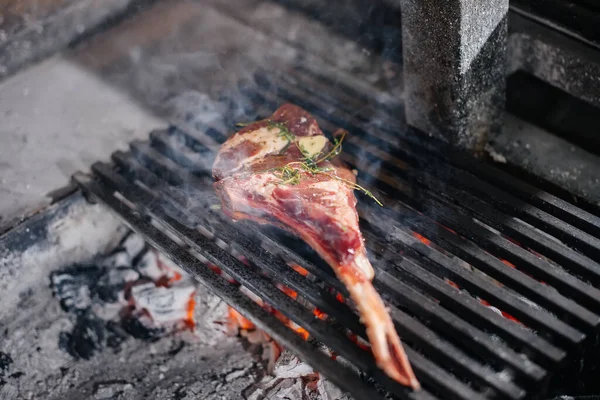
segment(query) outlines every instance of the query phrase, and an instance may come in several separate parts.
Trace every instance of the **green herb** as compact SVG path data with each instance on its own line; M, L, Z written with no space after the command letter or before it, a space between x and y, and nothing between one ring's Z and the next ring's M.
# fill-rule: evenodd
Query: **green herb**
M331 176L335 179L336 179L344 183L355 190L361 191L362 192L367 196L374 200L379 206L383 207L383 203L376 198L371 191L368 190L362 186L358 184L348 180L335 176L329 175Z
M372 192L354 182L339 177L330 173L334 168L318 166L323 162L331 160L337 156L342 152L342 143L348 131L342 130L341 134L334 138L334 144L330 151L320 157L321 152L311 156L309 152L296 139L284 123L267 119L249 123L237 123L236 125L242 127L255 123L266 121L269 129L279 129L277 136L283 138L288 141L279 154L283 154L288 150L292 143L294 143L302 155L302 159L297 162L291 162L280 168L276 168L272 170L282 181L280 184L285 184L298 185L301 177L298 168L293 168L292 165L297 165L303 170L313 175L322 173L327 175L332 178L342 182L355 190L361 191L367 196L373 199L380 207L384 205L374 196Z
M219 210L221 209L221 205L217 204L214 204L210 206L210 209L213 210Z
M283 181L279 184L286 184L297 185L300 180L300 171L291 167L290 165L285 165L284 167L278 168L273 169L273 172Z
M334 158L340 154L342 150L342 143L346 136L347 132L347 131L344 130L339 136L334 137L334 145L332 149L325 155L321 158L314 162L318 164L324 161L329 160Z

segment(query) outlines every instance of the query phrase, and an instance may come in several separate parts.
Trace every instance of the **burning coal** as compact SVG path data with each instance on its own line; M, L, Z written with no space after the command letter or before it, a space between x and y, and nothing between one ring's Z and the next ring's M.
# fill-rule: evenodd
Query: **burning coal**
M148 247L140 236L129 232L123 239L118 247L109 254L99 258L89 265L74 265L52 273L50 279L54 296L59 300L63 310L73 315L76 321L75 325L71 332L62 332L59 344L74 357L88 359L105 346L118 350L123 341L130 337L147 340L155 340L165 335L184 329L193 329L195 325L194 316L196 282L184 271L154 250Z

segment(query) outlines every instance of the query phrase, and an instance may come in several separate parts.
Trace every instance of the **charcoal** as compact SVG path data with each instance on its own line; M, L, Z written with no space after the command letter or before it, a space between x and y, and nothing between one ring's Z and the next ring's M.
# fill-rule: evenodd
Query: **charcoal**
M0 378L2 378L8 374L9 368L13 361L12 356L11 358L10 354L4 352L0 352Z
M111 348L116 354L122 350L122 345L127 339L129 335L117 321L111 321L106 322L106 326L107 334L106 343L107 347Z
M75 265L53 272L50 276L51 286L54 296L59 299L61 307L68 312L81 312L89 308L91 304L93 295L96 290L96 285L100 278L104 274L104 269L94 265Z
M104 346L104 340L106 336L105 323L97 317L91 312L87 312L77 316L75 325L71 333L62 333L59 343L71 356L77 359L89 359Z
M119 301L119 294L123 292L125 285L129 282L133 282L139 279L139 273L133 269L127 266L120 266L122 267L108 268L106 271L100 278L97 285L97 292L101 300L111 304Z
M128 316L122 320L121 325L124 330L129 334L135 338L151 342L159 340L166 332L166 329L158 327L152 327L140 321L140 319L133 316Z

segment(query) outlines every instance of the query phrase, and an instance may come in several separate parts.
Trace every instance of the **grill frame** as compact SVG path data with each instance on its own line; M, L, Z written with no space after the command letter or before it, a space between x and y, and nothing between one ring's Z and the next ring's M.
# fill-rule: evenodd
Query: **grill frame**
M386 378L337 327L317 320L257 274L261 270L298 292L301 297L336 318L336 322L364 337L364 329L350 309L336 301L326 290L298 274L285 264L290 260L304 267L326 285L346 293L325 263L281 243L277 235L248 223L241 223L247 236L206 207L216 200L203 191L204 201L189 208L189 196L210 183L211 146L228 135L223 125L196 126L206 134L200 139L175 128L151 133L149 142L132 142L130 151L113 153L113 164L97 163L92 167L94 178L78 172L73 178L86 192L115 211L135 230L268 333L310 363L357 398L374 398L370 386L355 378L350 368L338 374L339 366L314 355L315 347L290 336L294 334L275 319L254 303L242 302L233 289L217 279L182 247L145 220L149 216L197 252L297 323L400 398L487 398L523 398L528 390L542 391L552 373L558 370L570 354L576 354L600 328L600 292L568 273L567 269L596 282L600 267L590 256L597 256L598 217L491 166L433 141L423 141L406 127L391 116L397 105L375 103L384 109L387 119L377 128L368 125L373 107L364 106L374 98L337 83L333 87L328 80L305 69L275 77L258 73L255 85L240 85L240 91L258 105L256 113L263 117L284 101L294 102L315 115L325 132L339 126L348 129L350 150L344 160L353 164L353 136L368 137L370 145L399 137L402 147L393 146L394 154L381 165L398 173L385 181L375 177L377 186L405 203L387 206L391 214L406 221L406 226L387 233L368 222L363 230L377 275L374 283L386 297L397 303L390 308L401 337L416 343L433 361L407 346L407 352L419 379L434 392L413 393ZM567 322L530 307L513 294L476 275L446 254L449 249L488 272L560 313ZM472 294L479 295L541 332L535 335L487 309L474 298L445 283L439 277L451 279ZM509 262L518 261L520 270L544 275L549 282L575 294L576 299L567 298L499 261L498 254ZM248 258L254 269L249 268L197 230L188 227L197 225L212 228L217 237ZM472 221L471 214L536 251L551 255L555 262L534 257L534 253L498 235L494 236ZM425 214L442 210L443 223L465 237L437 228ZM526 221L561 236L574 248L559 244L530 227ZM427 246L407 232L407 227L428 235L442 250ZM510 370L508 380L472 355L480 350L495 368ZM446 193L436 192L440 179L448 176L457 186ZM115 189L135 205L135 213L112 195ZM184 153L173 145L175 135L188 152ZM496 333L503 341L492 343L488 331ZM359 208L370 211L374 206L362 200ZM404 160L412 162L418 168L410 170ZM443 167L452 172L436 176ZM580 306L576 301L583 302L596 313ZM575 226L569 226L560 218L572 220ZM444 338L437 332L448 328ZM376 257L384 252L385 263ZM466 346L473 346L471 353L465 353ZM527 354L527 358L515 357L518 353ZM456 379L449 369L465 380ZM146 186L131 185L137 180Z

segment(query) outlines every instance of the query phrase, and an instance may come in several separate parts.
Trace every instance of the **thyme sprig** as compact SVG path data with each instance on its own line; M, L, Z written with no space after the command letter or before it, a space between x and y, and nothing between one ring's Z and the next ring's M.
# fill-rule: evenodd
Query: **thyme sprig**
M283 181L279 183L283 185L287 184L294 185L299 184L300 180L300 170L292 168L289 164L283 167L279 168L274 168L272 171Z
M343 129L342 133L334 138L334 146L327 152L323 156L321 152L311 155L289 130L286 125L280 122L267 119L254 122L255 123L266 121L268 125L269 129L278 129L277 136L283 138L288 141L279 154L283 154L288 150L292 143L296 145L302 156L301 161L290 162L282 167L271 169L281 181L279 184L284 184L296 185L300 183L301 175L299 169L301 169L313 175L318 174L324 174L345 184L354 190L358 190L375 201L378 205L383 207L383 204L375 197L371 191L356 183L331 173L335 169L328 167L323 167L319 166L322 162L331 160L339 155L342 151L342 143L346 136L347 132ZM253 123L238 123L237 126L245 127ZM296 164L299 168L292 168Z

